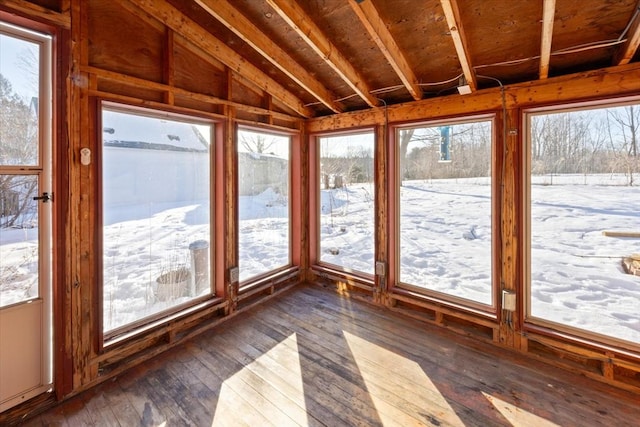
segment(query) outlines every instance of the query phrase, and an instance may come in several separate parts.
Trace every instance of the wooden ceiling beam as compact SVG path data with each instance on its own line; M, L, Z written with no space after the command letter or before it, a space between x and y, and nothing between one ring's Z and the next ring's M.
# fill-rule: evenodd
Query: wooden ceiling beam
M267 2L317 54L322 57L327 64L350 86L354 92L364 100L369 106L374 107L378 105L378 100L370 93L371 91L360 74L353 66L348 59L341 54L328 38L298 4L293 0L267 0Z
M640 1L631 17L632 21L630 24L626 37L626 42L620 47L615 56L614 61L614 65L624 65L629 63L634 56L640 44Z
M373 4L371 0L358 1L354 0L349 0L350 5L378 47L381 51L413 98L416 100L422 99L422 90L419 85L418 80L399 47Z
M268 93L288 106L294 111L304 117L313 117L313 112L301 100L257 67L249 63L239 54L219 40L173 6L166 2L159 2L152 0L127 0L137 6L143 11L154 17L168 27L188 40L226 65L236 73L243 76L253 83L262 90Z
M226 0L195 0L203 9L237 35L281 71L328 108L337 113L343 111L342 106L333 100L337 98L319 81L315 78L301 65L260 30L246 17Z
M461 22L459 9L457 0L441 0L441 3L452 39L459 59L464 76L472 92L477 90L477 79L471 63L469 52Z
M539 66L539 78L544 79L548 78L551 53L553 29L554 24L556 0L544 0L543 11L541 37L540 68Z

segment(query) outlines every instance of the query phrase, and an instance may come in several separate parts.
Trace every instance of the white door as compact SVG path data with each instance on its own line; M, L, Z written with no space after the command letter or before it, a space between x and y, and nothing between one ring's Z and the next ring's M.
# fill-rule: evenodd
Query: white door
M50 37L0 22L0 412L25 401L52 388L51 247L51 217L52 213L51 162L51 44Z

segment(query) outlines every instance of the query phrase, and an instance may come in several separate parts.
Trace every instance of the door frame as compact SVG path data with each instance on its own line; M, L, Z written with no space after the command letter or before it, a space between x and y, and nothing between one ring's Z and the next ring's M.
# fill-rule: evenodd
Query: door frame
M38 177L38 196L44 192L54 195L53 163L54 153L53 139L54 119L53 96L54 78L53 65L54 43L53 31L37 23L31 24L22 18L16 23L1 12L0 17L0 28L5 35L39 44L38 120L38 164L34 165L6 168L9 174L22 175L34 175ZM38 297L25 303L19 303L3 308L8 312L18 310L20 305L25 304L31 310L40 310L39 317L41 341L40 346L40 378L39 385L34 386L0 403L0 412L7 410L43 393L53 391L54 353L54 321L53 310L54 280L53 263L54 255L53 222L55 209L52 200L48 203L38 202Z

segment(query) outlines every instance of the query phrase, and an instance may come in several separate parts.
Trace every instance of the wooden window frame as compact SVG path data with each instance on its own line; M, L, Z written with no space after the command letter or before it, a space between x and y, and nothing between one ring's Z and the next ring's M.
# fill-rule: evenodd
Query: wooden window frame
M600 351L620 354L640 362L640 343L635 343L579 328L561 324L557 322L535 317L531 315L531 218L531 117L535 115L600 109L623 106L630 104L640 104L640 96L625 96L623 97L571 102L527 108L522 110L523 135L522 166L521 176L522 186L522 211L523 236L521 247L523 261L521 265L523 306L521 317L523 331L541 335Z
M389 144L388 183L389 205L389 254L389 293L402 295L432 304L448 307L454 310L469 313L490 319L497 319L500 295L500 237L501 185L502 176L498 168L497 156L501 155L498 142L498 118L497 113L476 114L398 124L390 127ZM400 282L399 278L400 266L400 201L399 182L400 164L398 141L397 135L400 130L405 129L423 127L432 127L445 124L453 125L478 122L488 120L491 124L491 225L492 232L491 241L491 304L487 305L471 300Z
M248 296L254 291L278 282L287 280L298 275L300 271L302 248L302 223L301 180L302 174L301 153L301 133L297 131L277 129L266 125L246 124L242 123L235 126L234 141L235 163L238 165L238 153L237 146L239 142L238 134L240 130L267 134L282 137L287 137L289 141L289 169L288 173L289 187L289 263L277 268L248 278L238 283L238 294ZM235 241L235 251L238 257L234 264L239 267L239 244L240 230L238 185L235 185L234 202L235 233L237 237ZM236 167L236 180L239 180L239 166Z
M220 304L225 295L225 286L217 281L217 271L221 266L217 265L217 254L220 250L216 230L223 229L221 225L222 221L215 198L218 188L220 164L223 145L222 124L207 115L187 114L183 111L176 111L169 108L163 109L124 103L120 100L114 100L104 97L93 99L95 115L95 133L96 143L92 157L96 163L96 230L103 230L103 208L102 174L103 170L102 149L102 114L105 109L122 113L128 113L139 116L172 120L188 123L204 124L210 126L212 139L209 154L209 190L210 210L209 214L210 238L210 252L209 256L211 292L183 303L115 328L105 333L103 329L103 285L104 281L103 260L103 238L101 232L96 234L95 249L96 288L94 306L98 314L95 325L98 352L101 353L124 342L167 324L201 309Z

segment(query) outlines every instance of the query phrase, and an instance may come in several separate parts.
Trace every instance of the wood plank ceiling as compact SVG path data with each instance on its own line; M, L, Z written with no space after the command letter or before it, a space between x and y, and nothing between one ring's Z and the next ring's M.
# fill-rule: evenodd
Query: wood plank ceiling
M488 88L629 63L640 60L640 4L638 0L557 0L515 1L493 0L241 0L204 0L186 1L117 0L122 3L132 3L215 57L246 82L267 93L278 103L303 118L363 109L458 93L458 86L466 85L471 92Z

